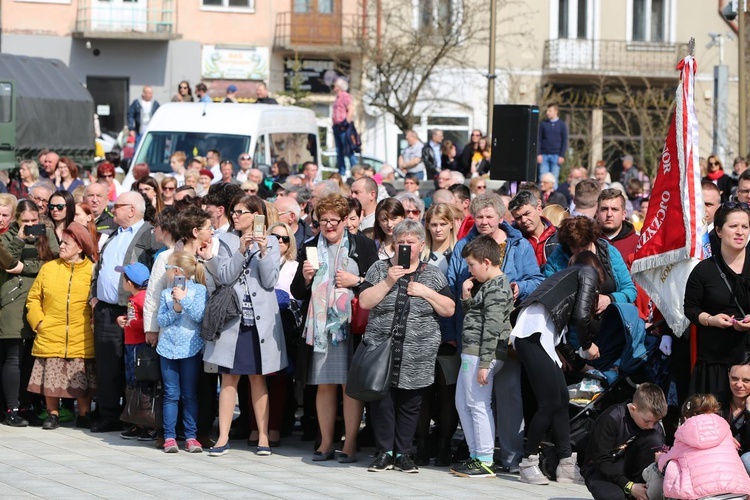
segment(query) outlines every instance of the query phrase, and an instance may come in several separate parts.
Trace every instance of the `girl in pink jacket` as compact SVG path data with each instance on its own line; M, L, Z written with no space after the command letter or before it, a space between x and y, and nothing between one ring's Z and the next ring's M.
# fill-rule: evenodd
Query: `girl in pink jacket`
M720 405L712 394L697 394L687 399L682 408L683 423L676 432L674 446L667 452L659 456L657 460L658 470L664 473L663 489L664 497L678 499L696 499L712 495L728 493L741 494L750 494L750 480L738 454L729 425L718 413Z

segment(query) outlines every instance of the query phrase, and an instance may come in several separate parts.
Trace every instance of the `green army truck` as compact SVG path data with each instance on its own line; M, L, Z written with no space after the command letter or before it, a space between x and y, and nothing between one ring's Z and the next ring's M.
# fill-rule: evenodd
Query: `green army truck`
M41 150L48 149L56 152L61 156L67 156L85 167L91 167L94 161L95 147L94 116L94 101L87 89L83 87L69 68L60 60L43 58L0 54L0 171L15 168L21 159L35 159Z

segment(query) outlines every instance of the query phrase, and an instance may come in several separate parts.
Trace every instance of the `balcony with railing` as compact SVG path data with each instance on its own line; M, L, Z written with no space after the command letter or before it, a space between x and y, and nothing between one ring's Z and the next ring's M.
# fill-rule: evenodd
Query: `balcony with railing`
M575 75L590 75L655 78L678 78L679 74L676 70L676 65L687 53L687 43L648 42L612 40L555 39L545 41L543 68L544 74Z
M360 14L330 13L314 13L281 12L277 14L274 36L274 49L312 52L345 53L352 54L358 52L362 36L366 29L364 16Z
M104 39L159 40L170 40L182 37L175 31L177 0L152 0L137 2L103 2L99 0L81 0L78 7L76 23L76 28L72 36L79 38Z

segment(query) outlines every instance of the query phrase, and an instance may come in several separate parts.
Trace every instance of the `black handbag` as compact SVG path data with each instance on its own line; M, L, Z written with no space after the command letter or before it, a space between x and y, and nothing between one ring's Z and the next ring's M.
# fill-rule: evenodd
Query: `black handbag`
M160 357L155 348L149 345L143 345L138 348L136 353L135 378L138 382L151 383L157 382L161 380L160 363Z
M392 362L392 349L393 337L391 336L384 341L377 345L373 345L363 338L353 357L347 378L346 393L349 397L365 402L379 401L386 397L391 388Z

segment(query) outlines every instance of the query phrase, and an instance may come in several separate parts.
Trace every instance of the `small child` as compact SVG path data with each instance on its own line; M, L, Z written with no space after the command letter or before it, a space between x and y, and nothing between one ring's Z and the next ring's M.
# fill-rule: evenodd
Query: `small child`
M639 384L631 402L615 405L608 408L596 419L588 441L585 458L586 462L581 471L588 489L595 499L623 499L633 497L640 499L647 499L647 487L641 473L654 461L656 452L662 450L664 443L664 432L659 422L667 414L667 404L663 392L659 386L649 383Z
M176 440L175 426L177 422L178 404L181 399L183 406L183 423L186 440L185 449L188 453L202 453L202 445L196 440L198 408L197 395L198 377L203 365L201 352L204 346L200 331L207 298L204 269L193 254L182 251L176 251L170 256L167 266L167 279L174 285L162 291L158 314L158 323L161 329L157 347L157 351L160 357L164 398L163 406L164 452L176 454L179 450ZM184 277L184 286L174 284L177 277Z
M463 350L461 356L461 365L456 388L456 406L470 453L470 460L450 470L455 474L462 477L495 477L493 462L495 421L491 408L494 375L502 366L506 358L510 329L509 317L513 304L513 295L507 278L500 269L501 253L499 246L490 236L480 236L469 243L462 251L472 277L463 282L461 299L465 315L462 334Z
M146 345L143 318L143 309L150 272L144 264L136 262L127 266L117 266L115 270L124 274L123 289L130 294L127 307L127 314L117 317L116 321L120 327L124 329L124 354L126 385L128 390L135 390L138 384L135 377L135 370L138 348ZM156 439L157 433L155 429L148 429L135 425L119 434L124 439L137 439L141 441L151 441Z
M730 493L746 495L750 493L750 480L736 449L730 427L726 420L717 414L720 410L720 404L712 394L697 394L688 398L682 406L683 424L676 430L674 446L667 452L658 454L656 471L651 465L643 474L647 480L649 500L659 500L665 497L677 499L687 499L700 498Z

